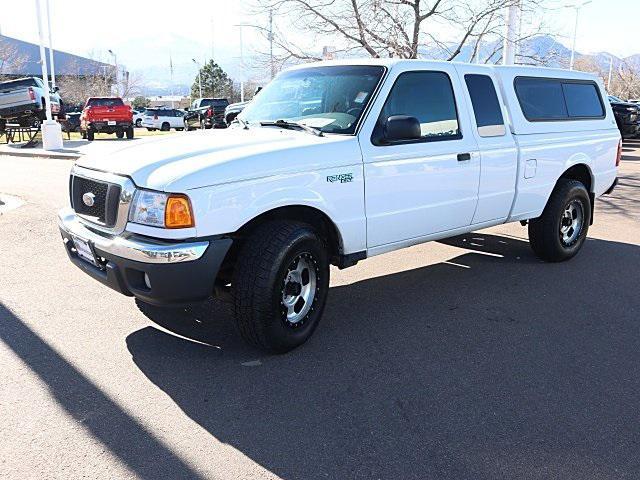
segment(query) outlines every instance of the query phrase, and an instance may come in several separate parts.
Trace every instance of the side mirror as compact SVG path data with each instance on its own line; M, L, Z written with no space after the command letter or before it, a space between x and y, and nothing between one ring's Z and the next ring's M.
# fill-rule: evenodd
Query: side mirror
M389 117L385 123L384 130L384 138L388 141L394 141L413 140L420 139L422 136L420 123L418 119L414 117L403 115L395 115Z

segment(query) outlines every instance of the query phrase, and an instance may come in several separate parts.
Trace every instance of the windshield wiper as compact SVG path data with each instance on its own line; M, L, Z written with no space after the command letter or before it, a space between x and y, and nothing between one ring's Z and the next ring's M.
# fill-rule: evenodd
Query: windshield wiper
M274 121L266 121L260 122L260 126L275 126L283 128L298 128L303 130L316 136L322 137L324 136L322 131L308 126L301 123L286 121L281 119Z
M232 123L236 123L237 122L241 125L243 129L247 130L249 129L248 122L238 117L236 117Z

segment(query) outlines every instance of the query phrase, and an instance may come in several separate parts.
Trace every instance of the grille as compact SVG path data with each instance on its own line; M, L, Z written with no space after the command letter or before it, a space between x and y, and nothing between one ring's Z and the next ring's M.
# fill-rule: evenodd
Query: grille
M75 176L72 178L71 193L71 201L73 208L76 213L85 217L89 220L112 228L116 223L119 199L121 187L118 185L92 180L83 177ZM94 196L94 202L92 206L87 206L83 200L83 195L91 192Z

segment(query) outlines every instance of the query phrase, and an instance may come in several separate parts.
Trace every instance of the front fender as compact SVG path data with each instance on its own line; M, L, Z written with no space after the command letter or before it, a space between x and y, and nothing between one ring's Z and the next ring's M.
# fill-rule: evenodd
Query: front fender
M253 219L273 209L289 206L305 206L317 209L330 218L336 226L342 239L345 254L366 250L366 225L364 203L364 190L363 167L360 164L316 171L272 176L191 190L189 194L194 206L198 236L206 236L233 233Z

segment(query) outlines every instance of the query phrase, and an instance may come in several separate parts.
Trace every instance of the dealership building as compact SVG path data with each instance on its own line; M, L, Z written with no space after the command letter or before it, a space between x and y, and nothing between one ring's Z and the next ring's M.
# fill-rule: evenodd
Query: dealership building
M39 45L10 37L0 34L0 77L7 78L16 78L34 76L41 76L40 55ZM84 77L95 76L113 77L115 70L114 65L97 61L84 57L60 51L54 49L54 64L56 77L75 76L80 76ZM49 57L49 49L46 48L46 60L50 72Z

